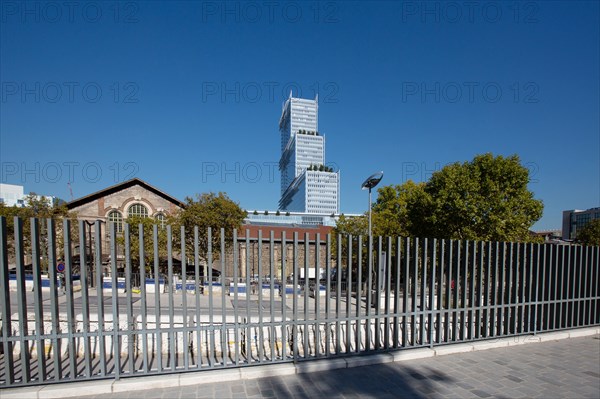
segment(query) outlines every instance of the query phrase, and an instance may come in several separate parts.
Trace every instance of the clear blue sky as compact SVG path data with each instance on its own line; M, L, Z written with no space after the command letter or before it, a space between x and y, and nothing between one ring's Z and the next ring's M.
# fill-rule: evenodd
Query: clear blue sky
M70 200L69 179L75 199L136 175L177 198L209 191L225 191L246 209L275 209L280 195L278 122L283 101L290 91L307 98L319 93L319 130L326 135L326 160L341 170L341 208L346 213L363 213L368 198L359 185L372 172L384 170L384 184L399 184L408 179L425 181L433 170L451 162L470 160L478 153L517 154L531 168L533 181L529 188L545 203L544 216L533 228L561 228L561 210L600 206L599 2L355 2L330 3L302 2L99 2L5 2L1 3L0 71L2 86L0 129L1 183L23 184L26 190Z

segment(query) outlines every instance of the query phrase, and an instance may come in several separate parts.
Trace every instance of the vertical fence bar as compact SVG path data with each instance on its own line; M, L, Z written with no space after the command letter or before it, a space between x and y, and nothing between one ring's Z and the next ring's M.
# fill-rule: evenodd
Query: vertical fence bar
M396 259L395 263L394 286L394 311L393 344L392 342L393 348L397 349L400 344L400 317L398 316L400 312L400 306L401 262L401 255L402 251L401 244L401 238L396 236Z
M390 339L389 335L390 323L390 306L391 284L391 271L392 263L391 265L392 253L392 244L391 237L388 237L387 242L387 257L385 271L385 300L384 339L384 345L385 349L390 349Z
M275 331L274 323L275 317L274 294L274 281L276 276L275 271L275 262L274 249L275 245L274 240L274 232L275 231L271 230L269 240L269 289L270 297L269 308L270 310L269 325L268 329L270 338L269 341L270 345L270 362L274 362L275 358L275 349L277 342Z
M461 266L460 270L461 274L461 281L460 285L461 289L461 302L460 306L461 310L460 325L460 340L463 342L470 332L467 325L468 305L467 300L468 282L469 275L468 277L469 255L469 249L470 241L466 240L460 243L464 246L463 257L461 260Z
M240 335L238 307L239 293L239 246L237 229L233 229L233 283L234 295L233 293L234 301L234 347L235 355L234 362L236 366L240 366ZM248 293L248 287L246 287L246 296Z
M482 308L487 305L488 301L487 295L484 296L483 289L484 267L484 241L478 241L477 266L477 294L476 307L477 305L476 314L476 338L487 337L487 317ZM487 282L487 269L485 278Z
M3 356L5 379L5 386L9 386L15 383L13 349L13 345L10 339L12 335L12 327L11 306L9 284L8 238L6 217L0 216L0 281L2 284L2 299L1 303L2 309L2 320ZM53 265L49 265L50 269Z
M454 294L456 284L453 275L453 247L454 245L452 240L445 240L448 249L447 254L447 266L446 289L446 300L445 306L446 310L445 314L444 333L444 342L449 342L451 338L450 335L451 331L455 331L450 329L451 321L453 318L453 309L455 305L452 297Z
M537 270L535 263L537 258L539 257L536 246L532 243L526 244L528 251L526 277L526 287L525 291L526 311L525 313L526 317L526 327L525 331L529 333L533 330L533 317L534 307L533 303L534 301L532 298L534 291L533 285L536 280L535 274Z
M535 303L534 312L534 334L544 329L539 320L544 318L544 312L543 298L539 298L543 293L545 282L546 247L546 245L536 244L537 255L536 266L535 290L534 299Z
M286 268L287 252L286 232L285 230L281 232L281 296L281 310L282 314L281 337L282 348L281 349L281 359L285 361L287 358L287 309L286 305L287 285L287 272ZM327 270L329 267L329 263L327 263ZM293 291L295 295L295 290L293 287ZM326 355L329 355L328 350Z
M145 253L145 248L144 225L140 223L138 227L139 257L140 283L140 296L141 306L140 310L141 314L142 360L142 369L145 374L149 372L148 353L147 308L146 276ZM155 285L155 295L158 293Z
M434 246L434 250L437 254L439 248L438 264L438 268L439 272L437 283L437 298L436 313L437 317L436 326L436 343L439 344L442 342L442 321L444 313L443 312L443 288L445 284L444 279L444 273L446 265L445 256L445 240L435 240Z
M592 299L591 303L593 311L591 313L592 319L592 323L595 324L600 323L600 313L598 309L599 306L600 294L600 246L595 246L592 251L593 252L591 260L590 280L592 281L590 295Z
M161 318L160 285L159 250L158 227L157 225L153 225L153 242L154 264L155 295L155 325L156 347L157 372L160 373L163 371L162 353L162 337Z
M557 319L558 309L557 304L558 282L557 280L559 267L560 259L562 249L558 246L550 246L548 266L548 312L552 314L547 318L552 322L548 324L549 326L549 330L553 330L557 329Z
M460 309L463 305L459 301L459 291L464 289L460 278L461 274L461 249L462 241L456 240L454 242L456 246L456 254L453 261L456 275L455 283L454 296L454 308L452 321L453 325L452 341L454 342L458 339L460 339L463 330L461 327L459 335L459 321Z
M194 239L193 243L194 249L194 278L196 294L195 297L195 317L196 323L195 327L196 333L196 368L202 368L202 330L200 304L200 297L201 293L198 291L202 290L203 295L204 284L203 280L206 276L204 275L202 281L200 278L200 263L199 240L199 227L194 225Z
M471 248L470 256L467 260L467 264L468 286L469 294L468 303L469 309L467 313L468 315L467 319L469 324L468 335L469 340L473 340L475 337L475 333L474 329L475 321L476 296L475 289L475 273L477 257L477 241L471 241L467 242L467 246Z
M79 220L79 237L80 261L82 312L82 325L83 335L84 357L84 361L85 377L91 378L92 363L90 343L90 319L89 296L89 291L88 287L90 276L88 276L88 255L86 251L87 246L85 232L86 221ZM35 220L35 230L38 231L37 219L33 219L31 223ZM43 332L43 324L37 330ZM38 365L40 359L45 359L38 354ZM37 267L34 262L34 275ZM43 346L43 341L38 344ZM34 261L38 256L33 257ZM40 300L42 299L40 290ZM41 287L41 279L39 283ZM42 315L39 319L42 320ZM33 224L32 231L33 233Z
M174 308L174 302L175 284L173 270L173 244L172 225L167 225L167 256L168 292L169 332L168 330L169 353L169 362L171 370L175 371L177 364L176 340L177 334L175 331Z
M303 349L304 347L303 356L306 360L310 355L308 329L309 292L310 288L309 269L309 234L305 232L304 237L304 306L304 310Z
M121 372L120 351L119 320L118 295L117 259L117 242L116 238L117 234L117 224L112 222L109 226L110 230L111 260L112 292L111 302L112 300L112 313L113 329L112 333L113 345L113 358L115 377L116 381L120 379Z
M96 277L97 313L98 322L96 343L98 343L100 375L102 377L107 374L106 349L105 342L104 319L105 309L104 305L102 252L102 240L101 221L97 220L95 224L95 236L94 255L95 261ZM52 288L52 283L56 281L54 273L50 273L54 268L50 256L51 251L49 246L49 272L51 288L51 299L55 294L55 289ZM50 225L51 218L48 222L48 233L55 230Z
M446 284L444 305L445 309L444 314L444 337L443 342L448 342L450 339L450 323L452 308L453 308L452 295L454 292L454 278L452 272L452 240L444 240L444 244L448 249L446 252L445 264L446 270L446 276L445 280Z
M320 234L316 232L315 239L315 281L316 285L315 290L315 331L314 335L315 349L315 357L320 357L321 336L320 331L320 301L321 289L320 256Z
M64 252L65 258L65 284L67 299L67 332L69 336L69 377L73 380L77 378L77 353L75 350L77 344L77 340L74 335L77 330L77 320L75 320L75 305L73 299L73 258L71 248L71 222L69 219L65 219L63 223Z
M258 235L258 303L258 311L259 315L258 324L258 340L256 343L256 334L255 336L255 340L258 352L258 359L259 363L263 363L264 357L264 338L263 329L264 325L263 312L263 301L262 292L263 284L262 255L263 245L262 230L258 230Z
M341 351L341 344L340 339L341 335L340 322L340 299L341 295L342 273L341 264L342 266L342 248L343 244L342 239L342 235L338 233L337 238L337 253L336 276L336 293L335 316L336 325L335 328L336 354L340 355Z
M351 327L351 310L352 288L352 259L353 239L352 235L347 235L348 249L347 265L346 269L347 271L346 302L346 352L347 354L351 353ZM360 348L356 348L357 352Z
M490 295L490 284L493 284L493 274L490 250L491 246L491 242L487 241L482 247L482 268L485 267L482 276L484 279L484 285L483 289L484 293L484 307L483 313L484 333L483 337L486 338L493 336L493 326L494 320L492 316L491 307L494 304L493 299Z
M600 247L590 247L587 252L586 261L586 267L588 275L587 282L587 288L586 301L588 308L586 325L594 325L596 322L594 315L595 309L595 299L594 286L599 284L597 275L594 275L594 268L598 263L598 258L595 258L596 250Z
M293 326L292 335L293 355L294 363L298 362L299 356L298 331L298 294L297 290L298 284L298 275L299 271L298 262L298 233L294 231L293 236Z
M181 272L182 286L182 319L183 327L182 331L183 337L183 345L182 352L184 365L184 369L188 370L190 365L189 360L189 351L190 345L188 337L189 329L187 298L187 263L186 240L185 227L181 225L180 230Z
M221 286L221 343L222 365L226 367L230 354L227 336L227 320L225 296L225 285L227 272L225 264L226 251L225 248L225 228L220 228L220 248L221 270L220 280Z
M326 261L325 265L326 281L326 291L325 314L325 356L329 357L331 354L330 347L331 343L330 318L330 309L331 287L331 234L328 233L326 236Z
M425 317L427 311L428 313L427 304L427 283L428 275L427 271L428 255L427 251L428 249L428 238L424 238L421 246L422 250L421 255L422 256L420 264L421 275L419 284L420 304L419 320L420 324L419 341L420 345L426 345L426 323L427 319Z
M361 320L362 312L361 313L362 305L362 259L363 249L362 236L358 234L357 239L357 267L356 310L356 318L357 316L356 325L356 351L360 352L362 348L362 318Z
M127 222L125 225L125 277L126 299L127 331L126 330L127 344L127 357L129 369L129 374L133 375L135 371L134 356L135 323L134 325L133 314L132 286L131 275L132 271L131 260L131 236L130 226Z
M403 272L404 284L403 289L402 330L402 347L406 348L409 342L408 337L408 299L410 279L410 275L409 271L410 265L410 240L407 236L402 240L404 240L404 253Z
M582 246L578 245L573 248L573 265L572 270L573 279L570 298L571 300L571 320L570 327L578 326L579 305L579 301L578 301L580 289L581 275L580 270L581 254Z
M246 230L246 266L245 270L246 292L246 323L244 330L246 335L245 350L246 361L249 365L252 361L252 331L251 322L252 324L250 305L250 297L251 293L250 289L251 285L250 278L250 268L249 253L251 249L250 230ZM253 261L254 259L254 252L252 252Z
M29 347L27 339L28 333L27 302L26 298L24 260L23 233L23 222L19 217L14 217L14 235L15 245L16 267L17 299L19 323L19 337L21 356L20 354L21 366L22 382L28 383L31 379L31 371ZM73 374L71 374L70 378L73 378Z
M506 279L507 273L506 250L506 243L502 242L502 243L497 244L497 251L501 251L496 254L500 262L500 270L501 278L500 276L499 298L500 302L499 313L499 327L501 336L507 334L506 323L505 324L507 310L506 305L506 288L507 284Z
M372 285L373 265L373 239L372 235L369 235L368 240L368 250L367 281L367 285L366 290L367 300L366 313L365 326L366 334L365 351L371 350L371 332L370 319L372 308L373 284Z
M381 308L381 284L383 277L381 272L383 259L382 250L382 238L380 235L377 239L377 263L375 271L374 269L375 285L375 289L370 292L375 294L374 304L375 308L374 326L375 330L374 334L375 336L375 342L374 349L377 350L381 348L381 341L380 326L381 318L380 320Z
M429 253L428 257L431 262L431 270L429 284L428 319L428 323L429 333L428 335L430 348L433 348L434 340L434 314L436 310L435 291L436 283L436 263L437 259L436 254L437 245L437 241L434 237L427 248Z
M410 333L412 346L417 346L417 341L416 337L417 335L416 323L417 301L418 282L419 274L418 266L419 256L419 239L414 237L413 244L414 246L413 251L412 278L410 290L411 288L411 335Z
M214 312L213 289L213 266L212 243L212 230L209 226L207 229L207 263L208 285L209 293L208 291L209 307L209 327L206 333L210 336L210 340L206 340L210 342L207 349L208 366L212 368L216 360L216 354L214 330Z
M45 340L40 336L45 335L43 319L44 314L43 309L42 281L41 274L41 266L40 261L41 257L40 248L40 235L39 222L37 218L30 218L31 234L32 265L33 277L34 299L35 328L37 357L37 365L38 369L37 382L44 382L46 379L46 362L44 350L45 344ZM89 317L89 308L86 313L87 300L87 296L82 296L83 300L82 306L84 335L85 333L84 343L84 351L86 355L85 363L86 371L86 376L90 378L89 357L89 339L87 338ZM81 292L87 294L87 287L83 286L84 276L82 272L82 288L86 290ZM8 286L5 286L6 291L8 292ZM5 375L7 370L5 368Z

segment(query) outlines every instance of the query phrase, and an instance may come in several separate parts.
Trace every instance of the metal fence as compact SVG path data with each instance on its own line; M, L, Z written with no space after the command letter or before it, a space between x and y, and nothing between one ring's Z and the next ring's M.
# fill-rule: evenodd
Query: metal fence
M0 217L0 280L2 287L0 354L0 388L94 379L114 378L299 361L372 352L422 347L596 325L600 324L599 303L599 247L425 239L338 236L334 247L330 236L273 235L239 238L237 230L227 243L223 231L193 231L193 253L188 253L185 244L174 248L172 227L167 227L168 272L160 274L158 226L148 238L140 228L139 242L151 241L154 261L146 266L144 248L141 244L139 257L132 256L129 225L124 228L125 271L121 278L117 269L117 230L109 224L110 248L102 248L102 224L95 223L94 257L86 257L86 236L83 221L79 223L80 265L93 258L96 267L82 267L78 281L70 274L73 265L71 227L67 219L59 231L53 220L30 220L31 236L24 245L23 221L15 219L10 241L5 217ZM215 278L211 267L205 279L201 272L203 256L211 266L216 260L224 271L230 258L232 275ZM203 234L220 236L220 245L200 254L199 241ZM247 250L253 242L258 242L258 270L251 270ZM104 277L101 261L104 250L111 251L111 274ZM55 266L59 258L64 259L64 290L60 290ZM32 257L32 276L25 273L25 255ZM40 258L48 258L47 276L42 273ZM181 258L181 267L174 268L172 258ZM61 233L64 248L57 248L56 241ZM138 272L138 288L130 278ZM311 270L324 269L319 277ZM40 253L40 242L48 253ZM322 265L321 251L327 251ZM43 222L45 235L39 235Z

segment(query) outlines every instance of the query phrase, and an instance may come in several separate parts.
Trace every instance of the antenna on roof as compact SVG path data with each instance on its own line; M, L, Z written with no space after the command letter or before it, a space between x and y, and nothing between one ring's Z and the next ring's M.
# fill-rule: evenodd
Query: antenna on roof
M69 189L71 200L72 202L74 198L72 188L70 182L67 182L67 185Z
M319 103L318 102L318 93L316 93L315 100L315 102Z
M290 89L290 93L289 98L292 98L292 89Z

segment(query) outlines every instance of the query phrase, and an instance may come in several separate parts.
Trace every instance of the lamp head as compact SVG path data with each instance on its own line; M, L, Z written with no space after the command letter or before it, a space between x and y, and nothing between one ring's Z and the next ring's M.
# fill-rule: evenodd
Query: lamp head
M363 184L362 183L361 189L365 190L366 189L371 189L378 185L381 180L382 180L383 176L383 171L375 173L374 174L367 178Z

